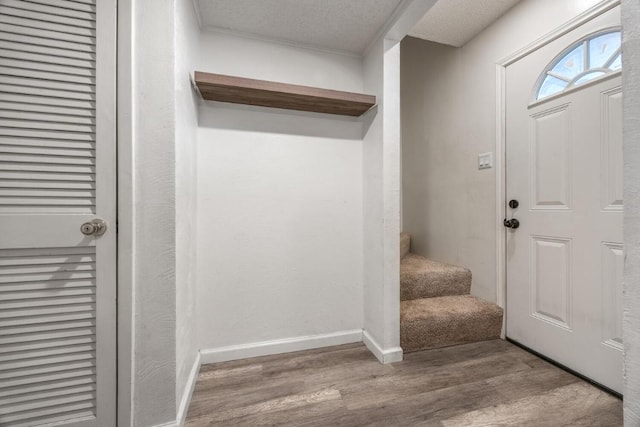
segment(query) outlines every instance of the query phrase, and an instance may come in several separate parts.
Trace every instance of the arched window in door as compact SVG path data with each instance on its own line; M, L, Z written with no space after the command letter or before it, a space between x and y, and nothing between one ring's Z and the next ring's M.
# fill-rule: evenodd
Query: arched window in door
M620 28L604 30L593 34L575 43L561 53L548 65L538 81L535 93L535 100L540 100L593 80L621 70L622 65L621 58L621 35Z

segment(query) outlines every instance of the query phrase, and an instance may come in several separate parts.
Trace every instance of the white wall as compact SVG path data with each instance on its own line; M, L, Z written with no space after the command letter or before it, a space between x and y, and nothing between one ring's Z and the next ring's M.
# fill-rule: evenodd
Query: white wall
M415 38L408 37L402 41L401 52L402 119L403 215L403 230L412 233L412 251L443 261L462 263L458 259L461 241L469 234L468 224L464 223L460 226L456 223L455 212L466 209L470 202L468 192L460 191L468 186L469 170L460 162L469 148L459 142L461 130L456 124L462 121L461 113L463 100L460 88L461 74L461 49ZM492 190L493 174L489 173L477 174L477 178L485 180L484 187Z
M382 363L390 363L402 360L403 355L400 346L400 320L399 247L401 176L400 155L401 144L400 113L400 41L435 2L434 0L403 1L381 32L368 48L364 58L364 91L377 96L378 107L364 115L363 178L363 236L364 240L363 255L364 293L364 341L367 346Z
M362 121L354 118L207 102L200 107L198 138L197 265L197 299L200 349L210 349L304 336L360 329L363 325L362 258ZM362 91L362 63L360 58L282 45L220 33L204 31L201 38L198 69L203 71L357 92Z
M197 374L194 370L199 348L197 343L196 312L196 231L197 151L197 112L199 97L190 82L198 52L199 36L200 32L192 0L175 0L175 84L176 92L175 115L175 200L176 206L175 229L176 263L176 403L179 418L184 416L191 392L190 375Z
M413 87L421 87L423 92L403 97L403 197L403 229L414 235L413 247L417 253L442 261L467 266L473 273L472 294L496 302L496 235L497 231L495 194L496 182L495 169L477 170L477 155L484 152L494 152L496 141L496 77L495 64L505 57L524 47L595 4L598 0L524 0L459 50L459 60L449 51L418 47L418 42L406 40L412 54L434 53L436 58L428 58L420 65L418 60L403 59L403 65L412 66L411 60L424 69L424 73L404 71L408 80L402 82L406 94ZM427 76L434 78L429 66L438 67L442 84L423 82ZM439 107L438 102L444 102L444 109L452 114L446 119L438 120L434 117ZM438 59L447 60L446 64L435 64ZM451 75L460 76L455 82L450 81ZM460 95L459 102L450 101Z
M380 38L370 48L364 60L364 91L376 95L378 106L365 116L365 132L363 152L363 197L365 215L363 224L364 250L363 257L365 312L364 322L365 342L382 362L391 362L403 359L399 344L399 231L400 150L399 131L399 44Z
M362 74L362 61L360 57L275 43L255 38L243 37L223 32L211 31L204 29L201 34L200 49L198 57L198 65L202 71L233 75L243 77L277 81L285 83L305 85L344 91L361 92L363 87Z
M625 249L626 255L624 281L624 326L623 324L625 359L624 398L625 426L640 426L640 123L638 119L640 115L640 29L637 24L640 20L640 2L636 0L622 0L624 66L623 75L623 103L624 114L623 119L624 157Z
M187 378L197 354L194 314L195 305L194 254L195 182L196 100L191 91L188 75L192 53L189 48L197 39L198 30L190 0L124 0L119 2L119 92L118 115L119 243L119 326L119 373L118 420L121 425L143 426L170 425L176 422L177 412L187 391Z
M132 396L130 421L123 425L150 426L176 421L176 345L175 242L175 115L174 66L175 62L174 41L174 0L135 0L131 9L132 45L122 49L131 49L131 56L118 65L125 68L131 60L131 74L122 73L119 84L132 84L130 93L120 93L132 97L130 106L125 106L120 112L118 126L131 126L131 133L118 140L118 152L131 151L127 157L132 163L119 163L119 201L128 194L133 199L118 207L122 225L119 229L119 251L131 251L131 259L121 265L131 269L131 274L118 288L132 295L132 375L131 382ZM119 310L124 308L120 303L125 295L119 295ZM122 246L129 242L133 247ZM130 107L131 116L126 115Z

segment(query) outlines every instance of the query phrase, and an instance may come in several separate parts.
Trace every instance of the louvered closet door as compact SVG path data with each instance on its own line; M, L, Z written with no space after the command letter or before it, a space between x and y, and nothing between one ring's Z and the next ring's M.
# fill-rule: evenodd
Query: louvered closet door
M0 426L34 426L51 424L69 426L115 426L116 371L115 356L115 71L115 0L0 0ZM82 235L81 224L101 217L109 224L106 233L99 237Z

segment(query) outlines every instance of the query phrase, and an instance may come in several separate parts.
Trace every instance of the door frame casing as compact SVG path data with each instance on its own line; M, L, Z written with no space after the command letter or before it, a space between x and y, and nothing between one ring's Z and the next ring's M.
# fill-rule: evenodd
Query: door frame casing
M598 17L621 4L621 0L606 0L585 11L528 45L506 57L496 63L496 144L495 148L496 190L496 289L496 302L505 311L501 336L504 340L506 336L506 301L507 285L506 238L506 228L501 226L503 220L506 216L506 185L506 77L506 70L508 66L576 29L582 25Z
M116 97L117 115L116 137L117 221L117 334L117 426L133 426L133 406L132 402L134 361L133 354L133 294L134 272L133 247L134 239L134 166L132 86L133 59L132 54L133 27L132 0L117 0Z

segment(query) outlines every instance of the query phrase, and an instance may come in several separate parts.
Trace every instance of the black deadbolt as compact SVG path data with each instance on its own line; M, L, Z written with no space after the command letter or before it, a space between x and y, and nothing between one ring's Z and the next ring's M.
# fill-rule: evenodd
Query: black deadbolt
M511 209L515 209L518 208L519 204L519 202L517 200L513 199L511 200L510 200L508 204Z

